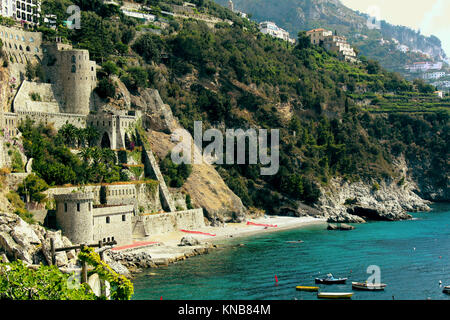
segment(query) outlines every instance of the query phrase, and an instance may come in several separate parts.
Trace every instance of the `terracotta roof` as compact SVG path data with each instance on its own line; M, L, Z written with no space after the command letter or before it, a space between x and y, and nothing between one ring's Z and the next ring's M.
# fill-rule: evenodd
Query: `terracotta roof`
M314 29L306 32L309 33L321 31L328 31L322 28L318 28L320 29Z

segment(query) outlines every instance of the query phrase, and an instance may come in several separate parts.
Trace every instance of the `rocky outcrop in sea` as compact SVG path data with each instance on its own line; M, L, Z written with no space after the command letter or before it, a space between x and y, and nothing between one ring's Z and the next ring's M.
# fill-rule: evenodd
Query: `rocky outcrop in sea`
M342 223L363 223L367 220L379 220L392 221L410 219L411 215L408 212L430 211L430 202L419 197L414 191L418 187L411 181L407 181L403 180L401 184L394 180L389 181L375 182L355 182L353 183L336 178L330 182L328 189L322 189L322 195L319 200L317 206L322 211L329 222Z

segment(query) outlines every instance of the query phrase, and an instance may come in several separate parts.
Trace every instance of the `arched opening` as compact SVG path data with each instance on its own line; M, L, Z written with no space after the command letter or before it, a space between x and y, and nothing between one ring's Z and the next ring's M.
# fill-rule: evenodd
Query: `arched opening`
M132 146L133 147L130 139L127 133L125 133L124 138L125 148L128 150L132 150Z
M104 148L111 148L111 144L109 136L107 132L105 132L102 137L101 143L101 147Z

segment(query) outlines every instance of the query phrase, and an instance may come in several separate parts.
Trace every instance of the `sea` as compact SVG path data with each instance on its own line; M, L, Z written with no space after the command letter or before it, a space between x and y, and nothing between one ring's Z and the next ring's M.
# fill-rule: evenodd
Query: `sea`
M326 231L326 224L307 226L297 229L237 238L220 243L220 248L207 255L198 256L161 268L148 270L140 274L133 280L135 291L133 300L317 300L317 293L297 291L296 286L316 286L314 279L332 273L334 277L348 277L347 283L342 285L318 285L323 292L354 292L352 300L450 300L450 295L442 293L444 285L450 285L450 203L432 204L432 211L424 213L413 213L413 220L393 222L369 222L365 224L355 225L356 229L349 231ZM382 291L356 291L351 288L351 281L370 281L375 278L388 286Z

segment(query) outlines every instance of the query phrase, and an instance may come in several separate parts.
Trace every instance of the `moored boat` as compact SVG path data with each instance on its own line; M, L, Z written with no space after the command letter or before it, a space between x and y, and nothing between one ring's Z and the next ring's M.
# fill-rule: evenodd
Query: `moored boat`
M325 278L317 278L315 279L315 283L322 284L345 284L347 279L348 278L334 278L332 274L328 274Z
M375 284L364 282L352 282L352 288L355 289L360 290L377 291L384 290L384 288L388 285L384 284L380 283L381 284Z
M319 289L319 287L309 286L297 286L296 289L298 291L302 291L317 292Z
M443 294L444 293L450 294L450 284L449 286L445 286L443 290Z
M318 298L329 299L352 299L350 298L354 295L353 294L352 292L346 293L328 292L319 292L317 295Z

